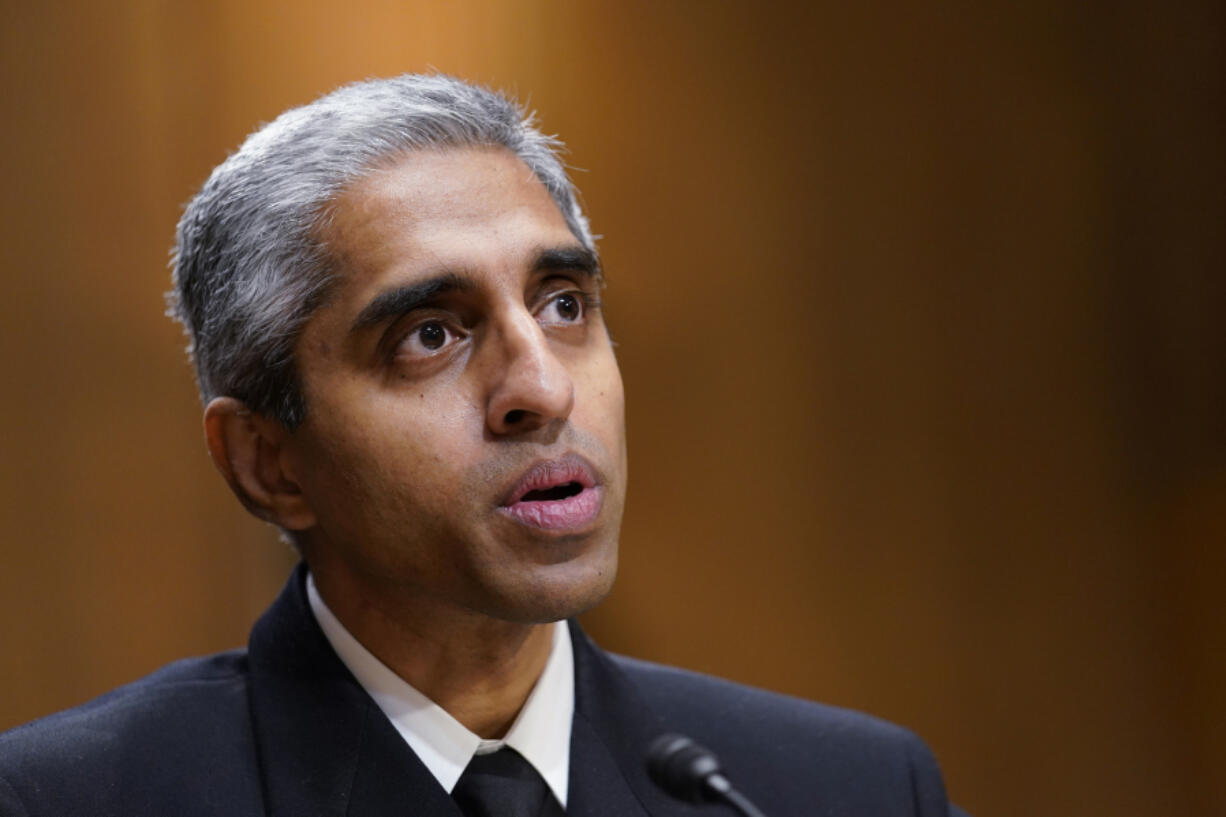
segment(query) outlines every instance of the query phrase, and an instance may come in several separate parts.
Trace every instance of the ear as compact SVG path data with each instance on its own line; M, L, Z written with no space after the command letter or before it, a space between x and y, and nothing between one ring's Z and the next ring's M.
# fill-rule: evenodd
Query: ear
M289 530L303 530L315 525L316 517L305 496L286 470L286 447L291 433L279 422L252 412L243 402L231 397L217 397L210 402L204 411L204 428L207 446L214 464L241 503L255 516Z

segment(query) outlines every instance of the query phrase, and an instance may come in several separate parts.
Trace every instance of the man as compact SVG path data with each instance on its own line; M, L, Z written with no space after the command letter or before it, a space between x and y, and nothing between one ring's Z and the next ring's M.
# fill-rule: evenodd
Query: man
M729 773L767 814L945 815L950 812L935 763L922 743L905 731L863 716L604 654L567 620L600 602L613 582L626 477L622 384L600 307L601 272L591 233L551 141L505 98L445 76L408 76L348 86L283 116L254 134L212 174L178 225L173 311L186 326L203 399L207 450L234 493L251 513L282 528L305 561L253 631L248 649L179 663L74 710L29 725L0 737L0 811L5 815L616 815L693 813L652 783L644 766L648 746L664 732L688 734L721 754Z

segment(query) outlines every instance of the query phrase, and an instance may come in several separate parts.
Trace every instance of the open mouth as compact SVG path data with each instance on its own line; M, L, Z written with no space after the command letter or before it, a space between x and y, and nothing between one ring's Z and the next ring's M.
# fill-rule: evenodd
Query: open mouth
M572 454L557 460L540 461L527 470L516 483L499 507L499 511L519 523L535 528L554 531L576 531L589 525L598 517L603 501L603 491L596 481L594 470L583 458Z
M583 489L582 485L575 481L545 489L527 491L518 501L523 502L549 501L562 500L578 495Z

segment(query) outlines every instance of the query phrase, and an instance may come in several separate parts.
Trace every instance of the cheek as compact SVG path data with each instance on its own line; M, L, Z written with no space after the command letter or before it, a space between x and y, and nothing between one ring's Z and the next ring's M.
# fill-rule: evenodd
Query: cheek
M599 418L601 432L622 434L624 423L624 391L619 369L610 351L600 365L591 367L588 376L581 381L579 386L588 396L586 409L590 416Z
M454 464L462 461L455 412L418 410L416 393L411 399L397 400L370 398L357 402L365 411L343 411L336 405L321 405L317 417L332 418L325 426L312 427L312 444L307 446L302 469L316 498L329 504L364 505L356 516L405 511L445 497L455 486L450 484Z

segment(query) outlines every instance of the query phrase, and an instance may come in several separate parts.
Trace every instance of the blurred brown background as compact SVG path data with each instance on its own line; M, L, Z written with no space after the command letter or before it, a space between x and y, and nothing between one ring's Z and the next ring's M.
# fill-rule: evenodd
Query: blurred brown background
M605 646L879 714L920 731L942 760L954 798L980 816L1226 814L1226 629L1220 592L1226 575L1226 161L1226 13L1216 0L1164 3L950 3L512 2L120 2L6 3L0 45L5 113L0 230L0 536L0 728L82 701L176 657L235 646L280 586L292 559L269 531L245 516L210 469L201 440L198 407L177 327L162 316L168 249L180 205L254 125L346 81L432 67L519 92L568 143L611 277L608 299L629 395L632 477L618 590L586 623Z

